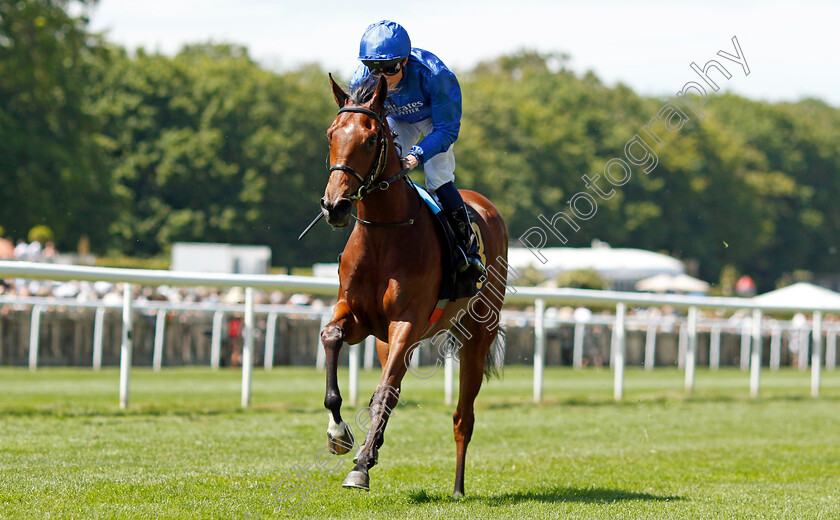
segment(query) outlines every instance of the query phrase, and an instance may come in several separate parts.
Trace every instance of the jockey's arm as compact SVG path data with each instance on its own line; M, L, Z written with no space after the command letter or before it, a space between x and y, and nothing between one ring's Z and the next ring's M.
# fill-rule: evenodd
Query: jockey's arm
M434 130L412 149L418 157L420 164L430 159L439 153L444 152L455 142L459 134L462 109L462 102L460 86L454 74L447 70L433 77L431 82L429 96L431 103L431 116Z

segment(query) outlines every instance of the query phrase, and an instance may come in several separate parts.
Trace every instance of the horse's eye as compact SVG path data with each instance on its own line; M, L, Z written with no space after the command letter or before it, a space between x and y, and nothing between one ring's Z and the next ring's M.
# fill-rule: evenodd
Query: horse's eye
M375 146L377 141L377 137L376 135L372 135L367 139L366 144L369 149L373 149Z

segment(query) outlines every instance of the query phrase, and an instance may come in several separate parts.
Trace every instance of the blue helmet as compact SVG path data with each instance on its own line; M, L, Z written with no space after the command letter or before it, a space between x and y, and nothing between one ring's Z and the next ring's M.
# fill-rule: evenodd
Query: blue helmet
M411 43L408 33L401 25L391 21L383 20L369 26L364 33L360 43L359 59L363 61L383 61L404 59L410 55L411 49Z

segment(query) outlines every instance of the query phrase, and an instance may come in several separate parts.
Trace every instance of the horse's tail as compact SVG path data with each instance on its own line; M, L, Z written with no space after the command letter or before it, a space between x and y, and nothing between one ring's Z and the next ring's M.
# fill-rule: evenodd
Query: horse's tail
M496 336L487 353L484 366L484 378L489 381L493 377L501 378L503 369L506 349L507 335L506 329L499 325Z

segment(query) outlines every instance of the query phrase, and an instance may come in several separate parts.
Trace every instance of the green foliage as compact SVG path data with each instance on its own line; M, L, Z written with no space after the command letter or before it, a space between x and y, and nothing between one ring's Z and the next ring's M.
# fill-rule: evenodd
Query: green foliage
M28 235L28 239L30 242L37 241L43 244L48 241L54 240L54 235L52 229L45 225L38 225L29 230Z
M735 287L739 275L736 269L731 265L725 265L721 271L719 285L722 296L733 296L735 292Z
M538 268L530 264L518 270L519 276L517 280L517 283L524 286L537 286L543 283L546 279L542 272Z
M286 265L308 263L319 255L333 257L341 247L341 234L326 235L324 226L302 243L289 247L318 210L319 193L325 181L323 162L326 149L323 134L333 114L324 72L312 66L280 75L260 69L243 48L231 45L195 45L187 47L174 58L140 52L134 60L115 49L103 69L103 81L97 107L105 123L105 132L111 149L117 193L121 203L118 218L109 227L115 249L129 255L157 255L176 240L267 244L273 249L275 263Z
M814 276L812 272L805 270L794 270L793 272L785 273L778 279L776 288L781 288L800 282L804 282L813 283Z
M167 254L153 257L144 258L125 256L102 256L96 258L96 267L109 267L139 269L166 270L170 269L171 258Z
M0 5L0 201L0 218L10 235L20 238L34 225L48 221L60 239L59 248L70 248L86 230L100 245L107 239L106 227L93 224L110 219L114 209L110 196L111 189L110 172L103 164L104 154L96 140L100 122L89 110L87 91L90 75L102 46L100 38L86 32L87 19L66 14L70 2L57 0L23 1L1 0ZM84 7L95 2L71 2Z
M556 282L558 287L600 290L605 289L608 285L606 280L594 269L580 269L578 270L573 270L562 273L557 277Z

